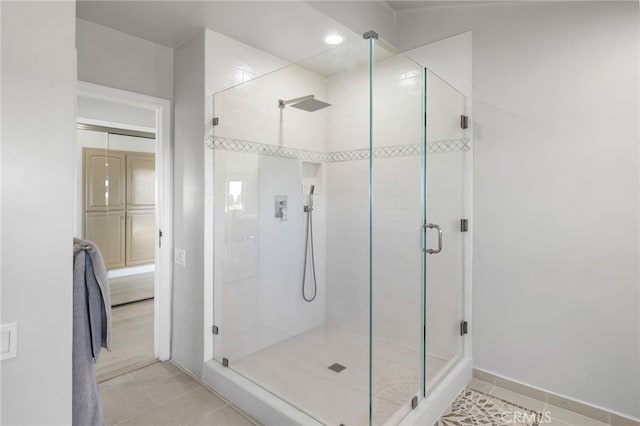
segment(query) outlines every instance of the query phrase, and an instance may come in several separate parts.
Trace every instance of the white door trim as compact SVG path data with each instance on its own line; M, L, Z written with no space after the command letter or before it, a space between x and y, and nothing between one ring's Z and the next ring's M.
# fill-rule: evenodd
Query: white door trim
M156 250L155 257L156 272L155 277L154 322L154 348L155 356L161 360L166 360L170 359L171 333L172 263L172 153L170 112L171 104L169 100L149 96L86 82L78 81L77 86L77 96L113 102L153 110L156 116L156 141L157 145L156 158L156 198L157 202L156 215L156 222L163 233L161 249ZM156 234L156 248L160 237Z

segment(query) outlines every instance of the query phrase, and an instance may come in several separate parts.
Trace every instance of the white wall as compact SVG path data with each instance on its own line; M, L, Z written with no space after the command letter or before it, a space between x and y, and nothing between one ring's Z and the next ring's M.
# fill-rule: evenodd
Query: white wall
M146 109L130 105L80 96L78 99L77 109L78 121L86 123L100 124L102 122L107 126L118 127L118 123L132 129L145 128L155 132L156 122L155 112L150 109Z
M75 2L2 2L2 237L2 323L17 322L19 331L17 358L2 361L2 425L59 425L71 423L72 329L72 263L74 144L76 61L74 46L75 26Z
M204 348L204 300L204 235L203 231L204 217L204 163L203 159L205 118L204 100L205 96L205 35L204 31L175 49L174 138L174 247L186 250L186 265L174 264L173 285L173 310L172 357L177 363L199 376L202 368Z
M84 81L166 99L171 99L173 95L173 49L163 46L96 24L78 18L76 22L77 28L76 43L78 55L78 79Z
M405 49L473 30L474 196L474 284L472 332L476 367L630 416L640 417L640 328L638 282L639 229L638 180L638 4L633 2L547 2L503 5L435 8L397 13L399 47Z

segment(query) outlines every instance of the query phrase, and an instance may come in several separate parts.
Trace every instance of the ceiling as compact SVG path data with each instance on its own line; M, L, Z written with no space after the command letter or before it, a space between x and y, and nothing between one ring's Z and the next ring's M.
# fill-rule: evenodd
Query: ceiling
M384 2L395 11L400 11L410 9L433 7L454 6L486 5L492 3L500 3L508 0L498 1L489 1L479 0L473 1L451 0L438 1L418 0L388 0Z
M330 32L338 32L349 41L362 38L361 37L302 1L128 1L106 0L79 0L77 4L76 17L104 26L168 47L175 48L190 38L203 28L210 29L287 60L295 62L321 52L329 48L321 40Z

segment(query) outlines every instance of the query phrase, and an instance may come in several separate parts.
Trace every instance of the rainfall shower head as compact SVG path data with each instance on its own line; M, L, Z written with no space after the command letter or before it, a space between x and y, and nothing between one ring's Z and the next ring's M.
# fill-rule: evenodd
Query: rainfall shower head
M323 108L331 106L331 104L315 99L315 95L309 95L307 96L301 97L288 100L279 100L278 102L279 108L283 109L286 105L309 112L314 112Z

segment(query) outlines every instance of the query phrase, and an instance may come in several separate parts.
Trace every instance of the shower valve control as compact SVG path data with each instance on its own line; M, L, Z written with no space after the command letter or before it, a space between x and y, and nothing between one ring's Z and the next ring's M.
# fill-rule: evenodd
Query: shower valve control
M287 196L275 196L274 203L274 217L283 221L287 221Z

